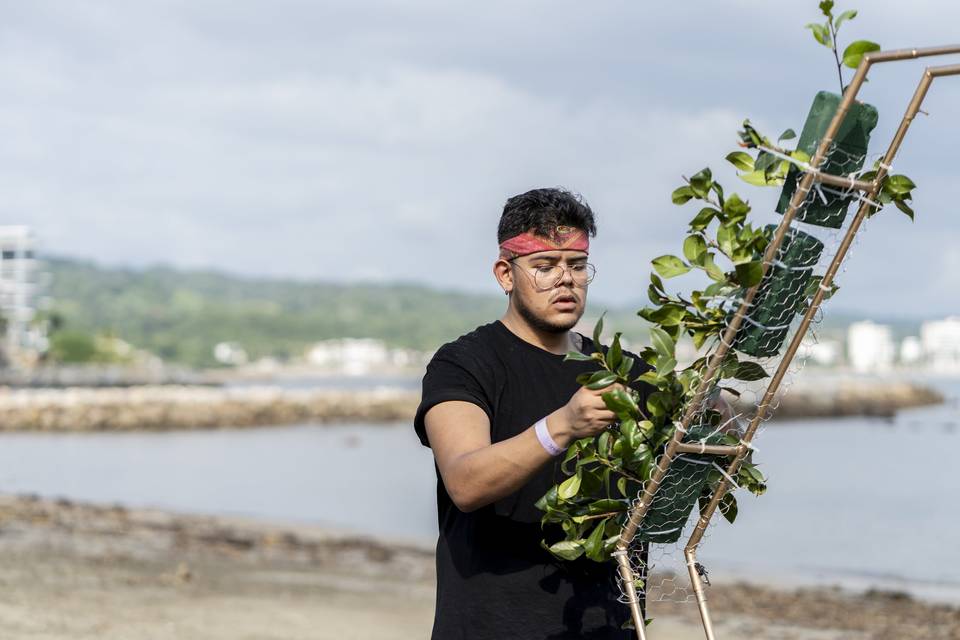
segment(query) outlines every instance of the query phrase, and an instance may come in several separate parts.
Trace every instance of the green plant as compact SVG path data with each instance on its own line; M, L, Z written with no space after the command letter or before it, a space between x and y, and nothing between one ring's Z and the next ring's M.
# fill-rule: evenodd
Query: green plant
M724 189L707 167L689 177L670 196L676 206L695 202L700 209L689 222L680 255L663 255L653 259L648 294L651 305L637 312L650 324L650 345L637 354L652 368L636 378L629 377L634 361L622 351L619 332L615 334L606 354L599 348L603 317L595 325L593 338L598 350L589 355L569 352L565 359L595 361L600 368L577 378L580 384L598 390L619 381L625 388L603 394L604 403L618 416L616 426L594 437L579 439L570 445L560 466L567 478L555 485L535 504L543 513L542 524L559 524L565 538L540 543L558 558L570 560L583 556L598 562L607 561L617 542L633 500L651 476L689 402L694 398L728 323L724 302L760 283L764 275L762 259L771 237L748 220L752 209L748 201ZM746 120L739 134L741 148L725 158L742 172L740 178L752 186L782 186L793 163L802 167L811 161L807 152L778 146L797 136L791 128L782 133L775 144ZM758 381L770 376L758 362L740 359L733 349L726 352L710 385L738 394L725 380ZM915 186L905 175L885 176L870 216L882 205L893 202L913 219L913 213L906 204ZM856 16L855 10L832 17L833 2L821 2L819 7L829 22L812 29L818 41L836 52L836 36L840 25ZM735 482L757 496L765 492L766 482L750 453L739 469ZM667 291L663 281L693 271L701 271L710 284L685 296ZM677 369L676 344L685 337L691 339L699 357L683 369ZM864 53L880 48L877 44L859 40L846 48L843 62L855 67ZM717 429L723 416L710 405L702 411L698 424L708 431ZM701 501L715 490L723 476L717 469L710 469L700 495ZM738 511L735 496L725 493L719 511L733 523ZM803 302L797 310L805 311L821 280L814 276L807 285ZM628 385L635 382L649 383L653 389L641 407L639 393ZM730 433L717 434L722 443L736 445L740 438ZM873 181L877 174L871 171L860 178ZM722 467L733 461L728 458L715 460ZM833 284L823 297L831 297L837 289Z
M841 58L838 52L837 35L842 24L847 21L852 20L859 14L856 10L847 10L836 16L833 16L834 0L823 0L818 4L822 14L826 18L826 22L822 24L818 23L807 24L805 28L809 28L817 42L831 50L835 58L840 85L840 93L844 92L845 87L843 79L842 66L846 66L853 69L857 68L863 56L867 53L880 50L880 44L866 40L859 40L852 43L845 48Z

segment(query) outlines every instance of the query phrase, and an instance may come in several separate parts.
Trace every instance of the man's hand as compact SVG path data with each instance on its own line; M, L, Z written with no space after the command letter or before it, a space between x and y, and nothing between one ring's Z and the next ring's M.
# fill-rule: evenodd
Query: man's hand
M469 512L489 504L516 491L526 483L540 467L553 460L540 443L533 426L510 438L491 444L489 419L481 408L470 402L454 400L439 403L427 411L424 418L426 431L446 489L454 503L461 511ZM616 414L606 408L601 395L624 386L614 384L599 390L589 390L583 387L574 394L568 403L547 416L547 427L557 446L567 447L573 440L598 434L616 419Z
M734 417L733 408L730 404L721 394L721 391L708 398L707 408L720 412L721 418L721 432L739 435L742 431L739 419Z
M551 413L547 418L547 425L553 439L560 447L566 447L574 440L599 434L618 418L616 414L608 409L602 398L603 394L619 389L626 391L622 384L616 383L595 391L582 386L564 406Z

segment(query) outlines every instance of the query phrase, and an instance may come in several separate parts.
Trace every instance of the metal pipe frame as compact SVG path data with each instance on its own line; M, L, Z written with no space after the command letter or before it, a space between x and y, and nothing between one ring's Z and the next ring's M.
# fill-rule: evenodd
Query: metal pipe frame
M629 547L652 504L654 497L674 459L690 445L681 441L695 415L699 412L705 397L759 287L755 285L746 291L743 301L724 332L693 397L686 406L681 420L644 489L639 501L630 511L614 552L625 589L638 640L646 640L644 624L634 583L635 578L628 559ZM905 49L865 54L809 165L763 256L762 269L765 276L789 227L815 181L825 182L819 169L828 153L841 124L873 64L960 53L960 44L919 49ZM734 459L727 468L727 476L734 477L748 452L750 443L805 334L862 222L873 205L863 202L846 233L813 298L740 444ZM934 78L960 74L960 65L927 68L872 183L852 186L850 178L839 178L845 186L856 188L869 185L866 201L875 198L888 169L923 101ZM707 639L715 639L703 585L697 567L695 550L730 483L723 477L703 512L684 550L685 558ZM692 445L699 453L700 445Z

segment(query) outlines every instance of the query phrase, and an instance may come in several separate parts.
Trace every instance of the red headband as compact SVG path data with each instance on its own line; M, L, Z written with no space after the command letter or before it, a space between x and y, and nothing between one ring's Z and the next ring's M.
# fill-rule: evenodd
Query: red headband
M581 229L570 226L559 225L552 229L548 236L537 235L532 229L508 239L500 244L500 257L508 260L517 257L537 252L563 249L572 250L588 251L589 241L587 233Z

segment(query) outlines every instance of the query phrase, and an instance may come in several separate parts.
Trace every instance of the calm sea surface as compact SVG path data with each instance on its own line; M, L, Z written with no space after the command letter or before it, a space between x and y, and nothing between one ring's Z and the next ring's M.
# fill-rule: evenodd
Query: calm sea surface
M769 478L769 492L759 499L739 492L740 514L735 527L721 521L712 527L700 558L716 576L743 576L787 583L838 583L853 587L876 586L909 590L924 596L960 602L960 514L957 510L960 480L960 380L929 381L950 396L946 405L903 411L892 421L854 418L774 423L758 436L756 458ZM348 531L432 543L436 535L435 474L431 452L420 445L409 423L391 425L291 426L239 430L143 434L0 434L0 491L103 502L316 523Z

